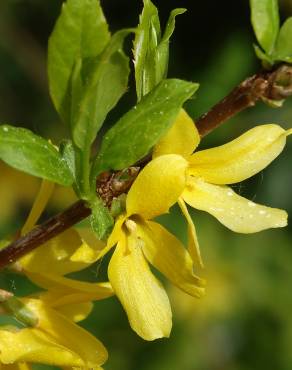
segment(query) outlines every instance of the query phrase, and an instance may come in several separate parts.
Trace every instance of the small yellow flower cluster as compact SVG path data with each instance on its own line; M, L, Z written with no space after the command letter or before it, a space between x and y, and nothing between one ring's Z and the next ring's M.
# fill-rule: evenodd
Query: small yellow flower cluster
M29 363L44 363L58 366L100 369L107 357L106 350L98 340L76 324L90 313L92 302L115 294L123 305L133 330L144 339L151 340L169 336L172 324L172 313L167 293L160 282L151 271L149 264L158 270L181 290L194 297L201 297L204 293L205 282L193 272L195 267L203 267L196 231L186 205L208 212L233 231L243 233L254 233L265 229L286 226L288 217L285 211L256 204L238 195L227 185L237 183L250 177L262 170L280 154L285 145L287 135L292 134L291 130L286 131L277 125L269 124L256 127L229 143L222 146L193 153L199 144L200 137L190 117L182 110L173 126L162 140L154 148L152 161L140 172L127 195L125 212L117 218L114 228L105 246L102 242L86 243L87 237L71 229L21 259L18 263L22 272L45 291L36 296L22 299L26 307L37 316L37 326L22 329L0 328L0 364L26 369ZM167 212L175 203L179 204L188 224L189 240L188 249L173 235L152 219ZM88 283L67 278L67 274L87 267L115 248L108 267L109 283ZM51 184L44 182L38 197L23 231L28 231L37 221L52 191Z

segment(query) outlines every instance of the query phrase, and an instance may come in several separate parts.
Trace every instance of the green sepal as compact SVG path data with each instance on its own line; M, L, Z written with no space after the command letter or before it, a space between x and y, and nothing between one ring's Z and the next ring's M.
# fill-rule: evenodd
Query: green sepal
M63 5L61 14L56 23L55 27L49 40L48 55L48 73L50 90L51 96L57 111L59 112L64 121L69 123L70 119L71 101L70 81L75 63L79 58L83 60L89 58L94 58L100 54L110 40L110 34L108 30L108 26L101 7L99 0L67 0Z
M279 19L278 0L250 0L251 16L251 20L254 31L257 39L260 45L267 54L271 55L273 51L278 34L279 30Z
M120 119L105 135L102 142L101 149L93 165L91 179L94 180L98 174L109 169L118 170L126 168L135 163L149 153L150 150L171 126L174 122L184 102L192 96L198 88L198 84L188 82L176 79L164 80L149 93L135 106Z
M75 98L72 107L73 113L71 119L71 124L72 136L75 144L81 149L90 147L96 136L109 111L114 107L125 92L127 88L129 72L129 60L124 54L122 49L125 37L133 30L128 29L119 31L113 36L105 49L99 57L87 64L86 80L84 86L80 89L80 83L82 76L78 77L76 72L73 76L75 94L72 92L72 96L79 97L79 102ZM81 68L77 65L75 69L81 74Z
M92 213L90 217L90 222L92 229L99 240L106 240L106 239L109 235L113 227L114 223L113 217L111 215L107 207L105 207L101 199L100 199L96 197L96 198L90 201L89 203Z
M22 128L17 128L7 125L2 125L0 128L0 158L9 165L19 170L27 173L59 184L65 186L69 186L73 184L74 179L70 170L65 160L55 147L55 146L43 138L34 134L30 130Z

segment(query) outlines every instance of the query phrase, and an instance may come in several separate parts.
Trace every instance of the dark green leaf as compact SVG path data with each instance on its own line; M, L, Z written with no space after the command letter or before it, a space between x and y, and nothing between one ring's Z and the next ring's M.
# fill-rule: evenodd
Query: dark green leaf
M70 101L70 80L74 66L78 58L84 59L98 56L107 44L110 38L108 27L101 8L99 0L69 0L63 5L62 12L57 22L49 41L48 60L48 70L50 89L51 95L56 108L64 120L68 120L71 102Z
M41 137L34 134L30 131L26 129L4 125L0 127L0 158L9 165L19 170L41 178L49 180L65 186L70 186L73 182L73 176L66 162L56 148L50 143Z
M114 222L112 217L110 214L109 210L105 207L100 199L96 198L94 201L90 202L90 205L92 212L90 219L91 226L96 235L99 240L105 240L108 236L113 226Z
M250 0L251 14L251 19L255 34L260 45L264 49L267 54L271 54L273 50L279 30L279 21L278 0Z
M163 81L148 94L142 98L140 102L120 119L115 126L108 131L104 137L100 152L94 165L92 174L93 178L99 173L106 170L111 169L117 170L125 168L133 164L140 159L145 156L170 127L175 120L184 102L194 94L198 87L197 84L175 79L170 79Z
M84 86L81 100L77 105L76 101L73 106L78 107L78 111L74 114L72 125L72 133L75 144L82 149L90 146L96 137L97 133L108 113L117 103L126 90L128 81L129 69L129 60L124 54L122 50L124 39L131 31L129 30L122 30L114 35L106 48L91 68L90 78L88 78L88 83ZM77 82L77 96L79 96L80 88ZM78 81L76 76L73 81Z
M285 21L285 22L281 28L279 34L276 44L275 50L273 56L275 60L289 62L287 63L292 63L292 16Z

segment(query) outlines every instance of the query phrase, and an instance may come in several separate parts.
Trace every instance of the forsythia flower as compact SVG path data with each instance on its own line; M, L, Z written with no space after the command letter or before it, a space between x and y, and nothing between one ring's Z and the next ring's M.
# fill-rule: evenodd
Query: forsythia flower
M217 218L224 225L235 232L244 233L252 233L270 228L287 226L287 215L285 211L256 204L236 194L227 184L233 184L244 180L258 173L272 162L282 151L285 145L287 136L292 133L292 129L287 131L275 124L266 124L252 128L238 138L224 145L215 148L199 151L193 154L200 141L200 136L191 118L182 109L175 123L166 135L155 147L153 157L159 157L171 153L180 155L188 161L187 178L186 186L180 197L179 204L189 223L189 233L191 237L190 252L194 260L202 265L195 229L184 202L197 209L205 211Z
M109 264L108 271L109 279L115 292L127 313L131 327L144 339L151 340L162 337L169 336L172 324L171 315L171 309L167 294L161 284L149 269L148 261L163 274L175 285L192 296L200 297L204 291L204 282L193 273L193 262L189 254L180 241L159 224L150 220L155 217L166 212L175 203L185 187L185 175L188 164L184 158L178 155L170 154L153 160L142 170L131 187L126 200L126 213L119 217L108 240L107 246L99 257L103 255L116 244L115 250Z
M24 328L4 327L0 328L0 363L5 369L18 368L21 370L25 370L29 368L27 363L39 363L63 367L72 367L101 369L101 365L107 360L107 351L100 341L85 330L77 325L55 309L48 306L48 304L39 299L24 298L22 301L25 305L27 309L31 311L37 319L37 323L35 327Z
M84 269L96 261L103 243L90 240L90 245L82 238L78 232L71 228L54 238L20 259L18 263L23 272L35 283L41 287L51 291L43 294L42 296L49 304L54 304L60 300L64 301L64 295L71 306L75 302L85 302L89 311L92 305L90 301L95 300L104 299L114 294L109 283L90 283L66 278L64 275ZM22 230L23 235L34 226L45 207L52 193L54 185L47 181L43 181L38 195L27 220Z

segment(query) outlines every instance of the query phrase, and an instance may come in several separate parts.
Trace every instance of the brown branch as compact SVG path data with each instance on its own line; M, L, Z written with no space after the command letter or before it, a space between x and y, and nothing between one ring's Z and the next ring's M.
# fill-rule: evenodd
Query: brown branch
M283 100L292 95L292 66L286 65L281 65L271 71L265 71L248 78L241 83L234 89L222 100L218 103L208 112L199 118L196 122L196 126L201 136L204 136L232 117L236 114L243 110L253 106L260 100L262 100L276 106Z
M273 70L262 72L246 79L221 101L212 108L209 112L205 114L195 122L201 136L204 136L213 130L227 120L239 112L254 105L260 100L276 105L287 97L292 95L292 66L286 65L281 65ZM0 250L0 269L6 266L39 246L89 216L91 212L84 201L80 200L69 208L58 215L53 217L24 236L16 240L6 247ZM120 181L120 175L125 172L103 173L97 180L97 192L103 199L106 205L110 206L112 199L122 193L126 193L129 189L140 168L150 161L150 156L139 162L137 170L130 169L124 170L129 172L129 180L125 183Z
M8 264L14 262L21 257L64 231L79 222L83 219L89 216L91 212L84 201L80 200L61 213L51 218L41 225L36 227L24 236L16 240L6 247L0 250L0 268L4 267Z

